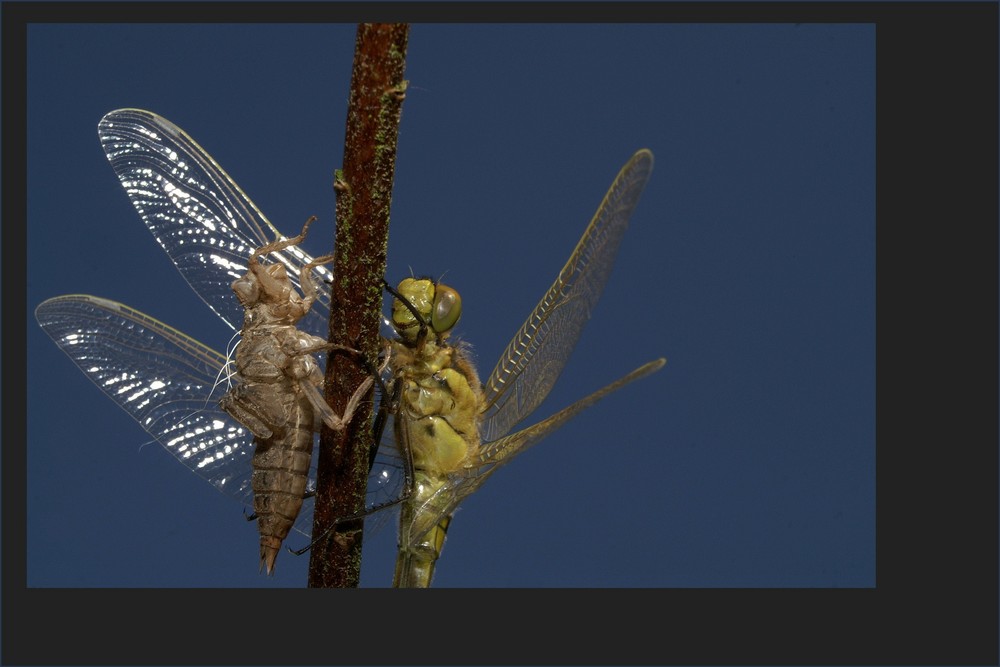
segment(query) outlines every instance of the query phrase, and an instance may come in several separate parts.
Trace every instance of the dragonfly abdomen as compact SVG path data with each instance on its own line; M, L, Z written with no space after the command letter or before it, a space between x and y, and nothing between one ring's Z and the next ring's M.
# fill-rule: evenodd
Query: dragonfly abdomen
M413 497L401 509L399 550L396 563L393 586L400 588L429 588L432 580L436 563L442 551L452 514L442 514L451 500L450 494L442 493L447 481L445 477L427 474L421 471L415 471L415 491ZM424 530L418 539L414 533L433 519L439 519L429 530Z

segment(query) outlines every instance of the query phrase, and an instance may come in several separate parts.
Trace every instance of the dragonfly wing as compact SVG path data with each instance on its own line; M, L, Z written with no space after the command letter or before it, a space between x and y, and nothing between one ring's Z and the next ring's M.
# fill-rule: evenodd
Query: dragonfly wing
M253 503L250 460L253 452L253 436L218 407L218 400L225 387L224 356L180 332L142 313L117 302L86 295L67 295L46 300L37 307L35 315L43 330L103 392L131 416L181 463L224 493L251 507ZM312 522L312 502L307 502L295 528L309 536Z
M661 358L642 365L628 374L570 405L537 424L493 441L485 443L481 451L481 459L484 464L493 465L489 472L507 463L517 455L547 436L577 414L613 392L638 379L657 371L665 365L665 359Z
M443 517L454 512L460 503L479 488L491 474L543 439L579 413L613 392L636 380L659 370L666 362L662 358L647 363L626 375L536 424L491 442L485 443L480 451L479 464L462 470L450 476L448 484L424 504L423 508L436 506L444 508L435 515L425 516L425 512L416 512L415 516L425 518L415 523L411 530L413 546ZM449 495L446 505L439 496L443 494Z
M404 499L406 491L406 464L401 455L394 436L394 418L390 415L385 425L376 456L369 475L367 485L365 530L367 534L372 534L384 527L399 509L399 502Z
M106 114L97 127L102 147L129 198L148 228L186 280L207 305L235 330L242 328L244 312L231 288L232 282L245 274L251 252L282 235L214 159L180 128L154 113L137 109L120 109ZM301 292L300 269L313 259L297 245L269 254L270 260L284 264L292 281ZM316 304L300 325L303 330L326 336L329 307L328 290L321 289ZM332 275L324 266L314 268L314 282L332 280Z
M653 154L645 148L634 154L618 174L576 247L553 284L513 338L484 384L485 398L481 434L484 441L494 441L505 435L536 408L548 394L565 365L609 277L621 240L633 211L650 176L653 164Z

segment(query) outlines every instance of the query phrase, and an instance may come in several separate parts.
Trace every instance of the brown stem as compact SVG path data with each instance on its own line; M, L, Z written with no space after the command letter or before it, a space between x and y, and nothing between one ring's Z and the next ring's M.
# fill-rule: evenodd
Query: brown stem
M330 320L330 342L359 349L375 366L378 354L382 306L382 278L385 272L389 216L399 122L406 84L403 78L408 35L408 24L360 24L357 33L345 141L343 168L335 173L336 211L337 224ZM308 586L313 587L357 587L360 577L363 521L344 522L329 531L336 517L349 516L363 512L369 465L369 451L372 440L372 401L364 401L348 427L339 432L324 428L321 434L313 536L319 538L311 550ZM339 415L354 391L369 373L349 355L330 353L326 371L326 399Z

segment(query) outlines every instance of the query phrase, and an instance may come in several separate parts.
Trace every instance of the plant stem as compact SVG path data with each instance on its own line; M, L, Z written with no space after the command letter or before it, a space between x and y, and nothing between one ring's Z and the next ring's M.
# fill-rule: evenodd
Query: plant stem
M378 362L382 308L382 281L385 271L389 218L399 122L406 85L403 77L408 36L408 24L360 24L357 33L346 130L343 169L335 172L336 218L334 273L330 313L330 342L359 349L374 367ZM339 432L323 427L320 441L313 535L317 539L311 550L308 587L356 587L360 580L363 520L344 522L329 530L336 518L364 512L372 433L373 401L363 401L350 424ZM371 372L349 355L330 353L326 371L326 400L341 415L351 394Z

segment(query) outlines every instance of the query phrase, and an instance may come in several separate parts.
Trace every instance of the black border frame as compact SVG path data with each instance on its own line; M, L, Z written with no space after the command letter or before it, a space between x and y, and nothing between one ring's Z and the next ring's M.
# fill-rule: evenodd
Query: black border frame
M3 481L2 664L56 664L529 664L998 665L998 265L998 6L996 2L856 3L300 3L2 3L3 132ZM869 589L448 590L412 593L381 591L26 589L24 338L29 317L24 293L26 221L26 35L29 22L157 22L181 22L854 22L876 24L877 64L877 420L877 586ZM253 604L271 605L274 636L293 636L294 648L255 636L246 611ZM173 629L197 619L202 609L212 610L212 621L197 644ZM445 614L458 607L466 611L458 620Z

